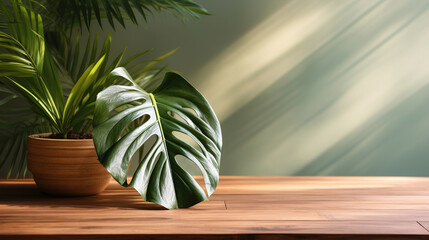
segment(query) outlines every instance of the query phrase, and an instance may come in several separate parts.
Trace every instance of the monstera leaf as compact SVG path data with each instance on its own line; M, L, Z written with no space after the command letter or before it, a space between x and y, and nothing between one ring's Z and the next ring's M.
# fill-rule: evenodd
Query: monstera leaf
M177 208L186 208L207 199L205 192L189 173L179 165L176 157L181 156L185 157L197 165L203 176L208 197L213 193L217 185L219 176L220 154L222 142L220 126L215 114L206 99L181 76L171 72L166 74L162 83L153 93L148 93L136 85L131 86L115 85L107 88L98 94L95 108L93 133L96 150L100 161L111 174L121 185L134 187L146 201L154 202L170 209ZM151 145L142 159L130 182L126 182L130 162L133 156L153 135L156 139L155 143ZM113 71L113 77L122 77L132 81L125 69L117 69ZM177 136L176 132L187 135L196 143L190 143ZM136 121L144 121L137 127L129 128Z

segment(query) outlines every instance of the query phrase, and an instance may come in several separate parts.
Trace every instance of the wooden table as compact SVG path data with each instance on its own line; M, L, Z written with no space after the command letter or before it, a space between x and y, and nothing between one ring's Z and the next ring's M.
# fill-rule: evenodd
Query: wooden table
M112 181L106 191L96 196L76 198L63 198L46 196L40 193L32 180L8 181L0 180L0 240L11 239L314 239L318 237L324 239L429 239L429 178L399 177L221 177L220 184L214 195L207 201L188 209L166 210L154 204L144 202L134 190L123 188Z

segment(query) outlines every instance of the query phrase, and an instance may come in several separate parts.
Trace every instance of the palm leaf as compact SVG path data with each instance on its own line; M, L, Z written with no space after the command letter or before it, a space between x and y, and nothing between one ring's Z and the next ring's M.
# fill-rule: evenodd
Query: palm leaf
M210 197L218 184L220 157L220 152L222 143L219 123L211 107L204 97L178 74L172 73L167 73L162 83L151 95L136 85L131 86L115 85L108 88L98 94L95 110L93 135L97 153L100 161L116 180L124 186L131 186L137 190L145 200L157 203L171 209L189 207L208 198L203 190L189 173L178 164L176 157L180 155L187 158L199 167L204 178L206 191ZM143 158L130 183L126 183L129 163L132 157L147 141L152 136L156 137L155 143L150 147L148 152ZM124 77L129 81L133 81L124 68L120 68L113 71L112 75ZM191 137L198 147L186 142L175 136L176 131ZM143 124L131 130L127 127L143 117L147 119ZM122 109L109 118L118 108ZM194 113L187 109L193 109ZM180 116L181 120L174 116ZM121 134L125 131L125 135Z
M2 81L24 97L39 110L39 113L50 122L55 129L59 131L61 128L60 122L62 109L64 104L62 90L56 69L53 65L53 61L49 52L45 48L43 24L40 15L36 14L22 5L22 1L12 1L12 11L4 4L0 2L0 9L4 16L8 22L8 33L0 31L0 46L7 52L0 55L0 76L4 77Z
M64 0L60 1L54 0L46 0L42 2L45 9L41 9L41 12L53 19L51 24L65 27L55 27L60 31L64 29L71 29L75 26L79 26L81 29L84 24L88 29L94 19L101 27L103 18L107 19L110 26L116 28L115 21L125 28L125 20L129 19L136 24L138 23L137 14L140 14L146 21L146 17L152 10L159 11L166 10L185 18L189 16L193 18L199 18L200 15L205 15L209 14L205 8L198 4L190 0Z
M73 52L58 61L59 67L68 79L78 79L73 81L75 84L69 95L63 115L63 128L71 128L75 132L80 132L89 128L93 122L91 118L94 108L97 94L104 89L111 85L118 84L130 84L130 82L117 78L109 78L107 77L114 68L121 67L128 67L133 70L130 75L135 79L137 83L144 87L149 86L154 86L159 79L159 74L165 70L165 66L157 67L164 59L176 51L174 50L169 52L153 60L147 60L143 57L151 50L144 51L136 54L123 61L125 50L120 53L108 64L111 45L111 36L107 35L102 47L99 51L97 45L98 40L97 36L88 38L85 42L79 40L75 41L69 51ZM96 65L96 74L92 74L88 79L88 75L94 67ZM85 51L81 53L82 44L86 45Z
M0 165L0 169L5 170L4 175L8 177L15 176L25 176L27 172L26 165L26 146L27 136L30 134L44 132L50 132L51 130L46 122L40 120L40 117L33 112L27 102L23 101L23 98L19 98L18 95L11 90L0 84Z
M35 118L31 120L27 121L22 121L16 120L13 124L6 126L10 127L14 127L14 131L10 134L6 136L4 134L0 140L0 144L3 148L0 148L0 169L7 170L7 174L6 177L8 178L12 176L18 177L20 176L25 177L27 173L26 156L27 136L31 134L40 133L51 132L52 130L46 122L40 122L38 116L35 116Z
M74 127L70 124L76 116L80 109L85 108L88 103L89 98L91 94L91 87L99 77L99 72L102 64L106 59L103 57L98 60L96 64L89 66L76 83L71 92L68 98L64 109L62 125L68 128ZM62 133L66 134L67 132Z

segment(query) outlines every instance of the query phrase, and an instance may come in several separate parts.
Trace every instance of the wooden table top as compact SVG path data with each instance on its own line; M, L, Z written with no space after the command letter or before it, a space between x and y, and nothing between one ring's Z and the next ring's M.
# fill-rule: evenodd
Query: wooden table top
M98 196L71 198L51 197L40 193L32 180L0 180L0 239L143 239L217 239L314 239L318 237L325 239L369 239L373 238L388 239L429 239L429 178L403 177L231 177L223 176L214 195L207 201L188 209L166 210L154 204L143 201L136 191L122 187L112 181L108 188Z

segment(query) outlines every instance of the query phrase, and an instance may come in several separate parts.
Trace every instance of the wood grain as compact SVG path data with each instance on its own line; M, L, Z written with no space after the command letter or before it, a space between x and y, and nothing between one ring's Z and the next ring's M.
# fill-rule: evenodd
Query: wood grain
M68 196L87 196L97 194L103 191L108 185L111 179L111 175L109 173L98 160L93 141L92 139L56 139L48 138L52 133L43 133L28 136L27 147L27 165L33 176L40 190L51 195Z
M0 239L142 239L224 239L411 239L429 239L429 178L403 177L221 177L218 189L210 200L188 209L167 210L153 203L144 202L135 190L122 187L112 181L104 192L96 196L71 198L53 197L41 194L32 180L0 180ZM202 178L196 178L200 183Z

